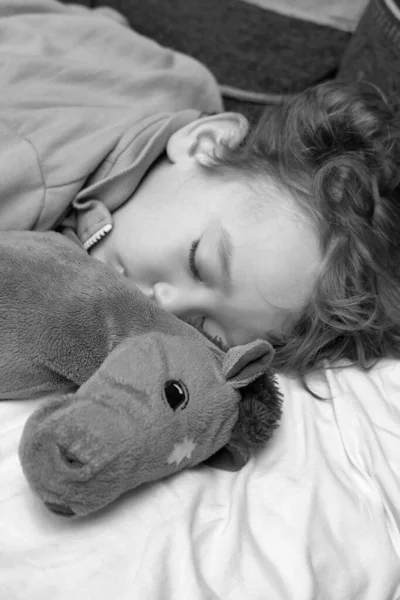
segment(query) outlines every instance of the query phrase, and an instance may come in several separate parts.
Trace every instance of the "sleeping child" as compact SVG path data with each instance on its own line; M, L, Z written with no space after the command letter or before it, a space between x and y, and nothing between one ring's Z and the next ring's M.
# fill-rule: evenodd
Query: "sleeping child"
M217 82L203 64L136 34L121 17L110 11L92 11L51 0L0 0L1 126L0 227L4 230L60 231L86 249L93 259L102 261L133 282L160 307L194 324L231 347L264 336L276 347L274 367L303 377L324 360L348 359L363 367L383 355L400 357L400 318L398 224L400 220L399 185L399 128L381 93L372 85L329 82L307 90L271 108L254 127L240 113L224 112Z

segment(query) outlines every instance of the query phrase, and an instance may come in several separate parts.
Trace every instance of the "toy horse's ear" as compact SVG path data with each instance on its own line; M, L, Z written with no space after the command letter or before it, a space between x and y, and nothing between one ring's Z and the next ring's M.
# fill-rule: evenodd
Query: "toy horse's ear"
M222 369L222 373L226 379L233 387L238 388L244 387L256 379L266 371L270 364L274 355L274 350L269 342L260 339L245 345L238 346L231 348L227 351L223 361Z
M267 371L274 355L274 349L266 340L257 340L245 345L233 347L227 351L223 363L222 372L228 382L236 389L244 387L257 379ZM229 471L236 471L242 468L250 458L250 447L244 438L240 429L235 426L231 439L227 444L207 460L205 464L214 468ZM268 428L271 429L270 422L276 411L271 410L271 406L263 408L263 404L255 400L255 405L251 404L250 409L250 414L252 417L255 409L265 409L266 413L264 420ZM270 396L276 404L280 404L277 391L273 393L275 389L271 383ZM260 416L264 414L261 410Z

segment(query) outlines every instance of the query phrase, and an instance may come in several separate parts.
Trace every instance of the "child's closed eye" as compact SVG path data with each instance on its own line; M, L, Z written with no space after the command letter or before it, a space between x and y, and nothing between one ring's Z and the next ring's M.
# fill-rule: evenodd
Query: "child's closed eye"
M193 241L190 247L189 254L189 265L190 271L196 281L202 282L202 280L196 264L196 253L200 240L200 238Z

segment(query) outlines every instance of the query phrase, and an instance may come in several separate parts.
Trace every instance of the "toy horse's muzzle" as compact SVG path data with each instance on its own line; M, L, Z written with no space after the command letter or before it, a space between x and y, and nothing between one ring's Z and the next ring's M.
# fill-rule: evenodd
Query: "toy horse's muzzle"
M83 515L102 507L123 493L124 482L131 478L136 461L129 451L134 439L140 434L137 422L133 423L126 414L104 402L64 397L44 406L32 415L25 426L19 450L24 472L31 486L45 504L51 511L63 516Z
M69 507L64 505L51 502L44 502L45 506L52 512L60 516L69 517L75 516L75 512Z

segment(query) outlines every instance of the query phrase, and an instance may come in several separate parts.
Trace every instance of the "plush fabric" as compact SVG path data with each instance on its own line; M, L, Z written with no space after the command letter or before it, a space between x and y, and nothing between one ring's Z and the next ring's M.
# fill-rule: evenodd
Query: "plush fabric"
M239 468L248 460L250 448L262 446L271 436L280 418L281 398L269 367L274 351L268 342L261 340L225 351L193 327L161 309L147 298L128 280L104 264L90 257L82 248L58 233L6 232L0 238L0 277L3 283L0 298L0 399L28 398L54 391L50 400L30 417L24 430L20 450L21 463L29 483L49 509L60 514L83 516L101 508L125 492L147 482L159 479L212 457L222 448L231 455ZM69 394L59 390L66 386L74 388Z

